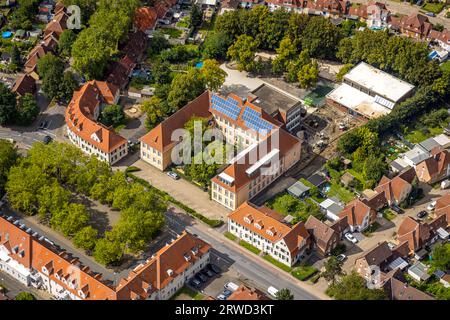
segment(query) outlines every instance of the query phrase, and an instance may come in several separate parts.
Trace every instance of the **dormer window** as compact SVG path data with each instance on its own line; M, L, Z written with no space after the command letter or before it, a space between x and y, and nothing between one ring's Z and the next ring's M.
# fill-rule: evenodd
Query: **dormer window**
M46 267L44 265L42 268L42 272L47 275L48 275L48 271Z
M244 221L249 224L253 223L253 219L251 215L248 215L244 217Z
M17 254L18 252L18 250L19 248L17 244L16 246L12 248L12 253Z
M188 254L184 254L184 258L186 261L190 261L191 260L191 256Z
M191 251L194 256L198 254L198 247L193 247Z
M173 270L172 269L168 269L167 272L168 275L171 276L173 275Z
M273 237L275 234L275 229L272 227L268 229L267 228L266 232L268 235Z
M78 293L79 296L83 299L87 298L86 297L86 296L83 291L79 290Z
M261 220L258 220L258 221L254 223L254 225L256 228L261 230L262 228L263 230L263 225Z
M25 256L25 252L26 251L22 250L19 252L19 256L23 258Z

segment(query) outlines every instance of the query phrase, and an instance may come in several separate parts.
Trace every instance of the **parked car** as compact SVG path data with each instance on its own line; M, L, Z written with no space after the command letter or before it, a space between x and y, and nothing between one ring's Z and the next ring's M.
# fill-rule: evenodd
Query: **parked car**
M221 294L217 296L217 299L220 300L225 300L228 298L223 294Z
M202 283L204 282L200 276L198 275L200 274L196 274L193 279L194 279L199 282ZM203 275L202 277L204 277Z
M432 201L427 207L427 210L432 211L434 210L436 205L436 201Z
M54 140L49 136L48 135L43 138L43 142L44 144L48 144Z
M212 277L216 274L210 270L206 268L205 267L204 272L208 277Z
M208 264L208 268L214 272L214 273L219 274L221 271L219 267L213 264Z
M240 287L236 284L232 282L227 282L224 286L225 289L229 290L234 292L235 291Z
M38 128L42 130L47 128L48 124L48 121L45 120L41 122Z
M433 17L437 16L432 12L425 12L425 15L432 17Z
M345 254L339 254L336 258L337 260L341 262L345 260L347 257Z
M199 288L201 284L202 283L198 280L194 278L188 283L192 286L196 288Z
M203 275L207 278L211 277L207 274L207 273L205 269L203 271L202 269L199 273Z
M396 205L394 203L392 206L391 204L391 209L398 214L402 214L404 213L403 209L402 209Z
M180 176L176 173L172 171L168 171L170 172L167 172L167 175L175 180L179 180L180 178Z
M428 214L428 212L424 210L420 211L418 214L417 212L417 217L421 219L426 217Z
M270 286L267 291L272 297L276 298L277 294L279 290L272 286Z
M200 279L202 282L206 282L208 279L202 272L198 272L197 275Z
M359 241L350 233L345 233L345 238L349 241L353 243L357 243Z
M231 297L232 291L228 290L224 290L223 293L224 296L228 298L230 295Z

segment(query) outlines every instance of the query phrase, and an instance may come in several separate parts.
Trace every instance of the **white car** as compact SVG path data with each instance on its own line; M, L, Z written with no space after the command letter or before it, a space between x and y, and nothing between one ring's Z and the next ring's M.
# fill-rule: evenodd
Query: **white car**
M353 243L357 243L359 241L350 233L346 233L345 236L345 238L349 241Z
M431 202L427 207L427 210L432 211L434 210L436 205L436 201Z
M339 254L336 258L337 260L341 262L345 260L347 258L345 254Z

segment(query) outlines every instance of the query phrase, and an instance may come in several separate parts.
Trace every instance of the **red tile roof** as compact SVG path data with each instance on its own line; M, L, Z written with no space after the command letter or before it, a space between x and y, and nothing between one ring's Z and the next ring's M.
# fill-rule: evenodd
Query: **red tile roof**
M134 25L140 30L144 32L148 30L153 29L156 25L157 18L157 13L155 9L154 8L146 7L142 7L138 9L137 9L135 13L134 20Z
M339 217L342 218L346 216L348 220L349 225L357 226L358 225L362 225L364 217L369 216L369 224L375 220L376 216L376 211L360 199L354 199L344 207L344 209L340 212Z
M241 285L238 289L231 294L227 300L254 300L252 301L259 300L270 300L264 293L256 289L252 289L243 285Z
M34 78L27 74L23 74L17 79L12 88L11 91L15 93L19 96L23 96L28 93L34 95L36 91L36 82Z
M93 115L95 110L103 103L112 104L118 88L109 83L94 80L87 83L78 91L74 92L73 97L66 110L66 123L72 132L78 135L84 140L106 153L110 153L116 149L127 143L126 139L116 133L111 129L107 128L101 124L96 122ZM95 133L99 141L94 140L92 137Z

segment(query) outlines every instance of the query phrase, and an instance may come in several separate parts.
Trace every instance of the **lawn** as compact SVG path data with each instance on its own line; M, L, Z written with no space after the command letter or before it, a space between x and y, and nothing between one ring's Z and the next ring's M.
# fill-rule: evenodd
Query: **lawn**
M279 268L287 272L291 272L292 270L292 268L276 260L272 257L268 255L266 255L265 254L264 259L268 261Z
M363 230L363 234L367 237L373 236L372 235L372 233L376 231L381 225L377 222L375 222L364 231Z
M240 240L239 243L241 246L254 253L258 255L261 251L261 250L257 248L243 240Z
M355 197L354 193L346 189L337 182L336 181L332 181L328 195L330 197L336 196L337 197L345 203L352 201Z
M445 5L445 3L441 2L437 2L439 3L427 3L421 8L426 11L435 13L436 14L440 13L443 9Z
M318 206L312 199L308 198L304 200L299 199L287 193L281 193L270 200L265 204L270 208L286 216L289 215L293 216L295 219L294 223L298 222L299 220L306 221L310 215L314 215L315 217L321 220L324 218L323 215ZM315 201L321 201L319 198Z
M190 297L194 300L202 300L204 299L204 295L200 293L193 290L186 286L183 287L175 293L175 295L169 300L174 300L179 296L183 294L187 295Z
M227 232L224 233L224 236L229 239L233 241L234 241L238 238L236 236L231 233L227 231Z
M389 209L385 209L383 212L383 216L386 220L390 221L394 219L397 215L391 210Z
M318 272L318 269L312 266L299 266L301 267L297 267L292 271L292 275L298 279L302 281L304 281L306 280Z
M178 22L177 22L176 26L178 27L185 28L189 28L189 22L190 16L188 15L184 17Z
M406 139L412 143L419 143L429 138L443 133L443 128L441 127L432 127L428 128L429 132L428 133L424 133L423 131L419 129L415 129L408 132L405 136Z
M443 71L450 71L450 60L448 61L447 61L441 64L440 67Z
M171 38L178 38L182 35L182 31L178 29L172 28L161 28L158 30L164 34L168 34Z

